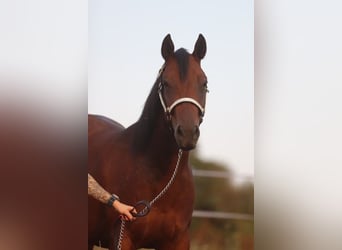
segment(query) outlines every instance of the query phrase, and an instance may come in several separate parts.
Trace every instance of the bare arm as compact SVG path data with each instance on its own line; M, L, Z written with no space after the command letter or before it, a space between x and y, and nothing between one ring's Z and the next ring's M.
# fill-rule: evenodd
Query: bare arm
M109 199L110 199L111 195L107 191L103 189L97 181L89 174L88 175L88 195L89 195L103 203L106 204Z
M107 204L107 203L111 197L111 194L106 191L88 172L88 195L89 195L96 199L105 204ZM113 203L113 207L123 216L125 220L129 220L131 221L135 219L132 215L131 211L137 212L136 211L133 207L120 202L119 200L115 200Z

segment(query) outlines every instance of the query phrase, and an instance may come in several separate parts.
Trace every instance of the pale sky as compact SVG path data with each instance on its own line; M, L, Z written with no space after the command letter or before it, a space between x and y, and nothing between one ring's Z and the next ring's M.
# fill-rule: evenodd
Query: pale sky
M121 123L126 127L135 122L139 117L148 94L155 80L157 73L163 62L160 51L162 41L166 34L170 33L176 49L183 47L191 53L199 33L203 34L207 42L207 54L202 63L202 67L208 78L208 84L210 92L207 97L206 115L203 122L198 147L200 155L203 159L220 162L231 168L238 175L254 176L254 33L253 1L234 1L203 2L195 1L172 1L167 2L157 1L142 2L104 1L89 1L89 28L88 109L89 113L103 114Z

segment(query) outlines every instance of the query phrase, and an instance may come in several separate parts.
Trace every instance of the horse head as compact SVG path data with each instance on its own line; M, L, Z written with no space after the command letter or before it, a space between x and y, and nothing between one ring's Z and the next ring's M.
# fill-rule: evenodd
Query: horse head
M194 46L194 51L190 54L182 48L174 52L174 45L169 34L164 39L162 45L161 52L165 62L160 72L159 93L159 98L171 127L178 147L184 150L190 150L195 148L200 134L199 127L203 118L206 99L206 93L208 92L207 83L207 78L201 67L201 61L204 57L206 53L206 42L204 37L200 34Z

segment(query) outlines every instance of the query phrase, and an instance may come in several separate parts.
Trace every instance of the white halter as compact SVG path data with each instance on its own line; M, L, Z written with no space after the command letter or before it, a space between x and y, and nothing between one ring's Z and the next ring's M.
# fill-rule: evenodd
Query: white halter
M201 112L201 116L203 117L205 113L205 109L195 99L188 97L186 97L180 98L174 101L170 106L166 106L166 105L163 99L162 93L162 89L163 85L162 86L161 78L159 84L158 89L158 93L160 101L165 113L169 116L171 116L171 113L174 108L179 104L186 102L194 104L200 111ZM165 68L165 63L160 70L159 69L158 78L160 78Z

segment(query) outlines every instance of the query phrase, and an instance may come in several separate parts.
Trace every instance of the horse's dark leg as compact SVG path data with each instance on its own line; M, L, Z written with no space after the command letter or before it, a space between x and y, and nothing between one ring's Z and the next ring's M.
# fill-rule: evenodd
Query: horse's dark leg
M174 249L181 250L189 250L190 248L190 239L189 232L185 232L180 235L179 236L175 241L164 243L159 247L155 249L157 250L176 250Z

